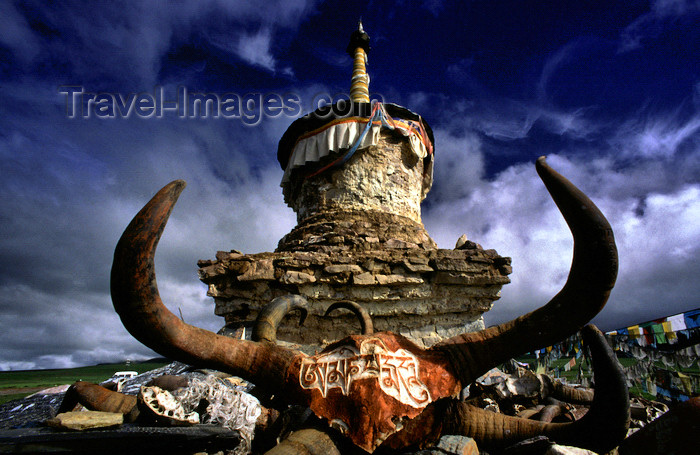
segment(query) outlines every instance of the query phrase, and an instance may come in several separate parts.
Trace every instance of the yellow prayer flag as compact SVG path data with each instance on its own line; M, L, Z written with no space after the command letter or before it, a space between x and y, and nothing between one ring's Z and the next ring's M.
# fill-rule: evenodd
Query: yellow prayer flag
M672 344L677 342L677 338L676 334L673 330L671 322L667 321L666 321L662 323L664 331L668 340L668 342Z

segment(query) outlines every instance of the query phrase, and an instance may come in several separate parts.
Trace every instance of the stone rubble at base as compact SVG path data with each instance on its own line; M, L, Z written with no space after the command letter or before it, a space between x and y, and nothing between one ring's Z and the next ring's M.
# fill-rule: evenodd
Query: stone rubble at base
M531 381L522 382L523 378L529 378L533 375L523 370L510 375L496 369L475 382L471 395L467 399L477 406L499 412L508 413L514 402L537 404L545 398L542 394L543 388ZM0 448L20 448L24 441L16 436L17 428L41 430L43 422L54 417L65 393L48 390L39 392L29 397L0 405ZM128 381L123 389L130 394L137 394L142 385L157 377L167 374L183 375L196 382L208 377L227 377L240 393L250 390L251 384L212 370L197 370L178 362L140 375ZM523 453L542 455L578 455L590 453L582 449L558 445L544 437L537 437L517 444L503 452L512 455ZM407 452L402 455L488 454L479 451L477 444L472 438L449 435L443 437L434 447L416 452ZM163 427L145 428L141 431L132 424L110 430L105 436L109 438L143 438L145 430L155 437L181 433L195 432L188 438L201 438L201 444L206 445L207 437L201 435L196 436L196 428L201 426L205 434L211 425L198 425L183 429ZM633 402L632 425L633 429L630 433L646 426L652 427L654 422L670 408L660 403L634 398ZM586 406L577 406L558 417L566 422L585 416ZM290 415L295 417L287 419L301 428L309 415L290 408ZM38 431L30 440L33 444L43 437L51 439L51 433ZM522 383L522 387L501 387L502 384L510 384ZM161 448L167 448L167 441L159 437ZM211 432L211 438L222 438L219 432ZM239 447L247 444L242 440ZM104 424L96 421L96 425Z

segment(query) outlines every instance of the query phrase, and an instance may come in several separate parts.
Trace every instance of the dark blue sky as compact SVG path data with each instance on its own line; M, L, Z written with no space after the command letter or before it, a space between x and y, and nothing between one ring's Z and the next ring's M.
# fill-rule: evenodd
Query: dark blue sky
M424 223L441 248L451 248L461 234L514 260L512 281L487 317L488 324L510 319L542 305L562 287L571 259L571 237L534 172L534 160L541 155L590 195L613 224L620 252L620 276L609 303L594 322L606 330L699 307L700 180L700 2L675 0L610 2L540 1L406 2L290 1L268 2L210 0L196 2L0 2L0 218L0 369L68 366L153 355L124 331L109 299L109 271L114 246L125 225L154 192L169 181L181 177L190 183L173 215L158 253L159 284L164 298L196 324L216 331L223 323L196 277L196 259L213 258L217 250L268 251L296 224L293 212L284 205L279 184L282 172L276 160L277 142L294 116L260 116L255 123L238 118L182 118L173 111L147 118L136 111L113 118L66 116L67 98L61 86L81 86L83 91L126 100L162 88L167 99L175 99L178 89L220 95L293 94L307 113L322 94L348 93L351 63L344 49L360 15L373 45L368 64L372 92L420 113L431 124L436 140L435 184L423 206Z

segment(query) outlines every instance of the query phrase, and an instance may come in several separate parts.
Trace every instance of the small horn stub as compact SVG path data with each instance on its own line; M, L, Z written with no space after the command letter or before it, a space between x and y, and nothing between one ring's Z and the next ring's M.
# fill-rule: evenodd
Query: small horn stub
M57 413L71 412L78 403L90 410L106 412L120 413L125 415L125 420L130 422L135 420L139 413L136 407L137 401L135 396L127 395L114 391L108 389L97 384L83 381L77 381L68 389L60 406Z
M570 445L604 453L614 448L625 438L629 425L629 398L625 377L614 353L599 330L590 324L582 330L583 339L590 346L595 380L595 396L589 412L581 419L572 423L549 423L523 419L490 412L459 402L453 402L447 411L449 416L445 421L443 432L466 435L476 439L480 447L488 451L496 451L520 441L534 436L543 435L561 444Z
M295 310L301 313L299 325L303 325L308 313L307 306L307 301L304 297L296 295L288 295L275 298L261 310L254 324L253 331L251 338L254 341L266 341L272 343L277 342L277 331L280 324L287 314Z
M351 311L358 319L361 325L361 335L372 335L374 332L373 324L371 316L367 310L358 303L350 300L345 300L343 301L336 302L329 306L324 315L324 317L328 317L331 313L337 309L346 309Z
M593 402L594 394L591 389L584 389L568 386L558 381L553 380L552 378L546 375L540 375L545 384L546 389L549 396L555 399L574 404L579 404L588 405Z

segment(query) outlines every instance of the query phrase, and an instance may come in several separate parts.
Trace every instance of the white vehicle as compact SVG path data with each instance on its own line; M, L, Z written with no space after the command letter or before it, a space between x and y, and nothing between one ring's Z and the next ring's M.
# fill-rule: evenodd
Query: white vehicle
M117 391L120 391L124 382L138 375L138 372L134 371L118 371L113 374L113 376L105 382L115 383Z
M138 372L134 371L118 371L113 374L112 379L114 379L118 380L123 379L125 380L130 379L138 375Z

